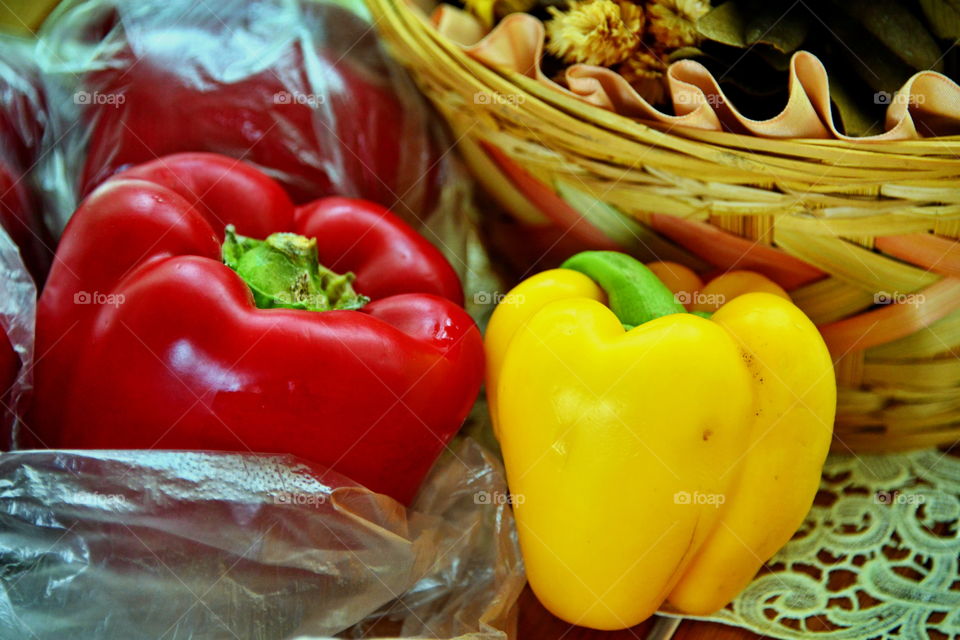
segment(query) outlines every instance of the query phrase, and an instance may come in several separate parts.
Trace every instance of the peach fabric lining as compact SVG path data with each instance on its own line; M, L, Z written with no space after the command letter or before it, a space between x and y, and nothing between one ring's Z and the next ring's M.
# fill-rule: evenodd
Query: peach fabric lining
M545 34L542 22L531 15L518 13L507 16L488 33L474 16L450 5L440 4L429 19L439 32L460 46L466 54L490 67L511 70L585 102L634 118L707 130L724 130L770 138L834 138L848 140L891 141L960 133L960 86L942 74L931 71L918 72L892 97L887 110L884 133L862 138L847 136L838 131L831 112L829 86L826 70L815 55L800 50L791 57L789 72L789 98L782 112L767 120L754 120L743 115L727 99L713 75L701 64L691 59L673 62L666 73L675 115L663 113L643 99L618 73L606 68L581 64L572 65L564 72L569 89L553 81L542 72L539 62L543 54Z

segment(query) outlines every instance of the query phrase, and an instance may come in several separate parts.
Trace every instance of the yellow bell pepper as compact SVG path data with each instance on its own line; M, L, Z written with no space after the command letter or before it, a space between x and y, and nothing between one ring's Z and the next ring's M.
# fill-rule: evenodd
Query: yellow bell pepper
M538 274L515 287L493 313L486 336L489 400L512 492L520 542L531 587L547 609L570 623L606 630L625 628L644 620L660 608L691 614L707 614L725 606L800 526L812 503L831 438L837 391L830 356L813 323L789 301L769 293L747 293L728 302L709 318L686 312L651 271L629 256L613 252L586 252L569 259L561 268Z

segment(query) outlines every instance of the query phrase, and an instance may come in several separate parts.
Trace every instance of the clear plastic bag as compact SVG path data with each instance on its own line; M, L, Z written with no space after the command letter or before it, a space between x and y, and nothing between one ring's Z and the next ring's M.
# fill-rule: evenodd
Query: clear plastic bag
M0 454L0 636L7 638L210 638L229 637L257 639L382 636L448 638L468 634L475 640L502 639L512 635L515 621L514 603L525 582L511 512L505 502L479 497L502 495L506 487L501 465L473 440L464 437L435 467L410 511L389 498L369 492L341 476L283 456L258 456L205 452L121 451L28 451Z
M42 278L49 267L53 252L53 246L39 207L39 200L33 188L31 170L38 160L41 150L41 142L47 125L48 117L39 71L33 59L33 41L0 34L0 225L20 249L24 261L35 277Z
M344 5L312 0L222 0L216 3L196 3L189 0L66 0L44 24L37 52L58 118L49 139L57 143L43 167L44 187L62 225L73 211L77 200L110 175L125 167L178 151L209 151L245 159L279 180L298 203L332 194L375 200L417 223L431 214L449 177L441 140L429 132L435 125L424 102L407 77L383 54L371 24Z
M31 388L31 372L34 359L34 329L37 294L35 285L20 255L19 250L4 229L0 227L0 451L11 448L17 428L16 416L20 415Z

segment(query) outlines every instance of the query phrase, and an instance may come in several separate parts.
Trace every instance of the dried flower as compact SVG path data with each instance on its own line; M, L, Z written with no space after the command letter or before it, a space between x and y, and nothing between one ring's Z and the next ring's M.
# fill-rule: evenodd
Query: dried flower
M650 53L638 51L632 56L620 64L616 70L648 103L659 104L666 100L667 92L667 86L665 73L667 68L667 62L660 57Z
M647 7L648 31L655 39L658 44L667 48L677 48L694 45L701 41L701 37L696 28L696 21L710 11L711 7L709 0L654 0Z
M626 0L573 0L565 12L553 7L547 8L552 17L545 25L548 38L547 51L568 63L582 63L604 66L611 66L629 57L641 42L645 20L642 8Z

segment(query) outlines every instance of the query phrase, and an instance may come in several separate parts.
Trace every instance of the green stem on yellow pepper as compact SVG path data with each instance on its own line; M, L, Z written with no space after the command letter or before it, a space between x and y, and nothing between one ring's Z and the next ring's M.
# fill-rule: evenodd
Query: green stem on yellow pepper
M572 256L563 263L560 267L580 272L594 280L607 294L609 306L624 326L628 329L662 316L685 312L684 306L677 301L673 292L657 278L653 272L639 261L629 255L612 251L585 251Z

